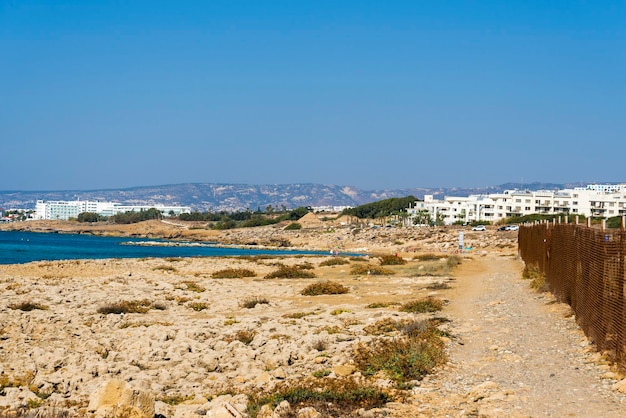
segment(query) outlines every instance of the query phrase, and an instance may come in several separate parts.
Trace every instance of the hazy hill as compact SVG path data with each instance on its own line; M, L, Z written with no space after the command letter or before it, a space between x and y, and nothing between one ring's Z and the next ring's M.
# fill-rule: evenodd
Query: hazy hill
M0 191L0 207L5 209L20 208L34 208L36 200L93 200L114 201L130 204L161 204L190 206L196 211L228 211L265 209L269 204L280 210L283 205L288 209L303 206L354 206L394 197L416 196L421 199L426 194L431 194L437 197L450 196L466 196L470 194L494 193L509 189L522 188L531 190L546 189L559 189L569 187L580 186L580 184L531 183L522 185L517 183L511 183L483 188L418 188L375 190L362 190L356 187L318 184L269 184L261 185L206 183L188 183L182 184L137 187L120 189L90 190L40 191Z

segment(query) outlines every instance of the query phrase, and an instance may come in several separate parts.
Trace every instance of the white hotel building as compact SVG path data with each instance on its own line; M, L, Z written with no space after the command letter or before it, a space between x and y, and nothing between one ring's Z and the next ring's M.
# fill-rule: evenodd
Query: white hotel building
M115 202L85 201L78 200L74 201L48 201L38 200L36 203L36 213L34 219L45 220L67 220L70 218L76 218L80 213L87 212L95 213L107 217L130 211L134 211L138 212L154 208L160 211L166 218L172 214L176 216L182 213L190 213L192 208L184 206L166 206L158 204L154 205L125 205Z
M409 217L418 218L426 213L432 220L441 219L444 224L452 224L458 221L467 222L486 221L494 223L513 216L522 216L532 214L564 214L583 215L587 217L602 217L606 218L626 215L626 183L618 185L590 185L586 187L553 191L532 191L510 190L500 193L485 195L471 195L467 197L446 197L442 200L434 199L432 195L425 195L424 201L416 201L413 207L407 209Z

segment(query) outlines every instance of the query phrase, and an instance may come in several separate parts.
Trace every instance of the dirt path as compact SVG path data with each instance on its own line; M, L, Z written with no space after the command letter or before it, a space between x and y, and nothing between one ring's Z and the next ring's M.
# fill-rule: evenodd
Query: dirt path
M424 381L421 387L416 388L410 411L399 406L399 415L422 416L553 417L626 417L626 395L610 389L618 378L593 350L576 324L567 305L555 303L551 296L536 293L529 288L529 282L521 279L522 263L516 257L489 255L464 262L454 288L449 293L450 303L446 310L446 316L451 319L450 328L452 336L449 366Z

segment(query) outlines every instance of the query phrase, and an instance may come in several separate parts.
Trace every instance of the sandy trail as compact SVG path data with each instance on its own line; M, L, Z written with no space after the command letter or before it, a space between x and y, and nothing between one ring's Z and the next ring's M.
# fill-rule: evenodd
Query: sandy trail
M626 396L610 388L617 378L589 345L581 330L577 327L568 306L554 302L550 294L538 294L529 288L529 282L521 279L522 262L515 257L492 254L465 262L458 274L455 287L449 294L450 303L446 309L446 315L451 321L452 341L450 351L450 362L443 370L423 382L412 402L422 416L436 416L599 417L626 417Z

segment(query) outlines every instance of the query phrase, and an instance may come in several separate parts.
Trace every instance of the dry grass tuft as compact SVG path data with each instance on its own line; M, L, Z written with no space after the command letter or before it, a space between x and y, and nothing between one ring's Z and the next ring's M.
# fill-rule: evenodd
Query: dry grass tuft
M249 269L237 268L239 269L232 268L228 268L214 272L211 276L212 278L227 279L235 278L256 277L256 273Z
M408 302L402 305L399 310L403 312L414 313L426 313L438 311L443 308L443 301L430 297L420 299Z
M199 312L201 311L209 308L209 304L204 302L191 302L187 304L187 308L188 307L197 312Z
M40 310L47 310L48 308L47 306L36 302L29 301L27 302L23 302L9 305L9 308L15 310L19 310L27 312L27 311Z
M147 299L142 300L124 301L108 304L100 307L97 311L98 313L107 314L116 314L139 313L145 313L149 311L152 307L152 302Z
M207 289L196 282L192 281L182 281L177 284L176 287L178 289L201 293L205 291Z
M282 401L288 401L294 411L307 407L312 407L323 416L343 417L356 416L358 410L367 410L382 407L387 403L394 400L393 396L386 391L353 379L319 379L330 373L320 372L317 378L300 381L292 385L288 383L279 384L269 392L257 392L250 395L246 412L250 417L255 418L263 405L269 405L272 410Z
M241 307L250 309L254 308L259 304L268 304L270 303L268 299L263 297L250 297L248 298L247 298L241 302Z
M353 265L350 272L351 275L391 275L395 274L395 272L380 266L371 265L370 263L365 265Z
M311 284L301 291L301 294L305 296L328 295L340 294L344 294L349 292L349 288L339 283L333 282L329 280L321 281Z
M402 258L395 255L385 255L381 257L380 258L380 265L403 265L407 263L407 261Z
M426 374L431 373L436 366L442 364L446 361L446 355L444 349L444 344L436 327L425 321L411 327L411 332L403 336L392 338L379 337L368 344L361 343L356 346L354 352L354 360L357 367L365 376L372 376L378 372L382 371L400 388L406 388L412 386L414 381L421 380Z
M364 307L368 309L386 308L392 306L401 304L398 302L375 302L369 304Z
M265 276L265 279L282 278L292 279L297 278L315 278L316 276L314 273L301 268L298 266L285 266L283 265L273 272L272 272Z
M283 318L294 319L300 319L304 317L313 315L317 315L317 313L315 312L294 312L296 313L285 314L284 313Z
M334 257L323 261L320 263L320 267L327 266L332 266L349 264L350 262L346 259L342 257Z

